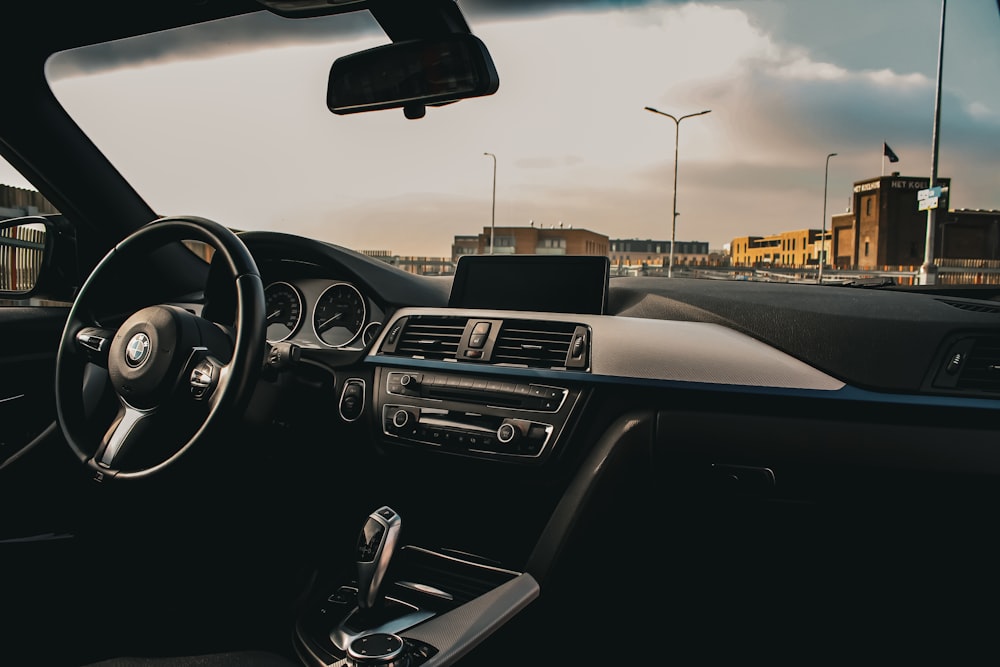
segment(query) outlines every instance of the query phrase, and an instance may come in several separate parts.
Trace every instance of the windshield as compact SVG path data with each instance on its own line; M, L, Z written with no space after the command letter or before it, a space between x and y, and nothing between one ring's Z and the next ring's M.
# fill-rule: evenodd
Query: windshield
M1000 18L993 0L955 3L948 7L939 105L936 92L942 1L749 2L459 3L470 25L492 53L501 82L497 94L427 109L426 117L409 121L399 109L339 116L327 110L324 98L330 65L337 57L389 42L367 11L309 20L258 14L57 54L47 68L54 93L82 128L159 214L196 214L241 230L271 229L317 238L376 256L437 258L431 269L449 273L457 256L470 252L607 254L614 274L664 274L814 281L821 266L830 278L890 274L902 282L914 281L924 257L929 198L942 229L934 238L935 262L1000 271L1000 190L995 162L1000 139ZM953 281L984 281L983 275L954 270ZM935 167L944 191L934 191L930 178Z

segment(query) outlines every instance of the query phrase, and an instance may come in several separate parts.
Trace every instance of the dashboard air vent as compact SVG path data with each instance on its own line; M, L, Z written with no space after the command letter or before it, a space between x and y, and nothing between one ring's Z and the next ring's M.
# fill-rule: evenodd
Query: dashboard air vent
M570 322L536 321L528 320L509 320L504 323L493 350L492 362L499 364L509 364L539 368L566 368L578 329L585 332L585 328ZM577 342L577 350L575 356L586 358L587 337L584 332L581 344Z
M943 303L956 308L973 312L1000 314L1000 305L978 303L962 301L941 300Z
M454 359L468 319L463 317L415 316L408 318L395 347L395 354L430 359Z
M962 361L957 380L956 388L960 390L1000 394L1000 336L976 337L974 342Z

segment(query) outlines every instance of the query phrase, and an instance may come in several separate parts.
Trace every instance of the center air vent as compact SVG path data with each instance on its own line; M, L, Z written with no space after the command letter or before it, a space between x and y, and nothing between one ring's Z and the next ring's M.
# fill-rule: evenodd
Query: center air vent
M380 352L386 355L413 358L560 370L589 370L591 341L589 327L573 322L516 319L484 318L427 314L402 317L391 324L381 345Z
M569 367L580 368L586 366L588 339L586 328L569 322L534 321L528 320L509 320L504 322L493 349L492 362L498 364L508 364L540 368L564 368Z
M395 344L395 354L430 359L454 359L466 325L466 317L412 316L407 319Z

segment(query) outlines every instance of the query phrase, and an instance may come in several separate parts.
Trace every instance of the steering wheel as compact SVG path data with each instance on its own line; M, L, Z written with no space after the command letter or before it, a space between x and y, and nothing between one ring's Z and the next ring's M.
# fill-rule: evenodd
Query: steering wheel
M265 352L265 301L260 273L249 251L235 233L217 222L197 217L167 217L146 224L113 248L88 277L71 307L56 357L55 393L57 420L72 451L94 474L96 480L145 478L171 465L206 438L206 432L245 406L257 380ZM99 305L106 312L116 290L122 291L122 266L145 260L152 251L185 239L203 241L214 249L213 264L221 262L235 283L234 324L229 328L171 304L148 305L135 310L114 329L103 325L97 314ZM109 383L116 400L107 402ZM101 401L112 409L98 410Z

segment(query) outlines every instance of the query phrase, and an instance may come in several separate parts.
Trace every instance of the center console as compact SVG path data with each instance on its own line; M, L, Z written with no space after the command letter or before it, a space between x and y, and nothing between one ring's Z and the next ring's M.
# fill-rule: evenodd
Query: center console
M304 663L313 667L359 667L366 664L387 667L431 667L453 663L534 599L539 590L532 576L492 566L465 554L436 552L401 542L402 518L391 508L383 505L368 517L359 535L354 566L325 574L315 584L296 627L295 648Z

